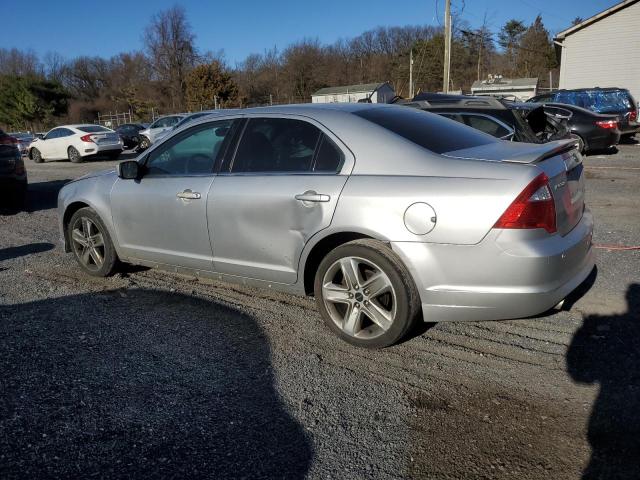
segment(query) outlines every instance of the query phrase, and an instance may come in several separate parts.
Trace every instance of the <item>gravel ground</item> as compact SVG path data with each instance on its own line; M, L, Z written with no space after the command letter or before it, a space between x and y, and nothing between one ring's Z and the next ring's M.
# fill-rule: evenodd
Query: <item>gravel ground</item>
M57 191L66 180L116 163L100 161L77 164L54 162L37 165L27 161L30 188L28 212L0 214L0 478L345 478L514 479L640 479L640 251L598 249L598 272L588 293L573 298L564 309L525 320L427 325L406 343L380 351L358 350L336 339L323 325L312 300L136 268L103 280L84 276L59 246L55 207ZM596 218L596 244L640 245L640 145L621 145L619 153L587 157L588 202Z

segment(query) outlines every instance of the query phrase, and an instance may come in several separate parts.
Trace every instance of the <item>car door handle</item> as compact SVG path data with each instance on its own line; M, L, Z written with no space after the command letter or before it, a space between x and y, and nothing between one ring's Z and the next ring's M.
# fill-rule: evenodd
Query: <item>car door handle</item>
M330 202L330 196L325 194L319 194L314 191L308 191L301 194L295 195L295 199L299 201L306 202Z
M194 192L188 189L181 192L177 193L177 198L186 199L199 199L201 198L201 194L197 192Z

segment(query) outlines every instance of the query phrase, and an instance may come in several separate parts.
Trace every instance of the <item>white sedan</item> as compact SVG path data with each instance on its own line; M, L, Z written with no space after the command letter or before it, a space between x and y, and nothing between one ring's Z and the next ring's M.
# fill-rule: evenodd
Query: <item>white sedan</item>
M41 163L45 160L60 160L67 159L75 163L81 163L85 157L101 154L107 156L112 159L116 159L123 150L123 144L119 135L112 130L99 125L89 124L81 124L79 125L67 125L54 128L41 138L35 138L29 147L29 157L37 163Z

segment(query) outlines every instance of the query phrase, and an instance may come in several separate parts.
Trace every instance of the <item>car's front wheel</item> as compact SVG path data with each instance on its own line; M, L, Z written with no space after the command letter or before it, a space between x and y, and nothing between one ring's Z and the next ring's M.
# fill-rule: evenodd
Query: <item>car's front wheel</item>
M380 348L392 345L400 340L408 333L418 320L420 301L416 286L410 274L398 256L383 243L375 240L366 239L354 241L341 245L329 253L320 264L315 277L314 291L318 307L328 327L340 337L353 345L370 348Z
M87 207L80 209L74 213L68 225L67 233L75 258L82 269L90 275L103 277L111 274L115 269L117 262L117 255L112 241L101 219L93 209Z
M68 148L68 159L73 163L80 163L83 161L82 157L78 151L75 147L72 146Z
M36 163L42 163L43 161L43 159L40 152L37 148L33 148L30 153L31 159Z
M149 148L151 144L150 140L146 137L145 136L141 136L140 141L138 147L139 150L145 150Z

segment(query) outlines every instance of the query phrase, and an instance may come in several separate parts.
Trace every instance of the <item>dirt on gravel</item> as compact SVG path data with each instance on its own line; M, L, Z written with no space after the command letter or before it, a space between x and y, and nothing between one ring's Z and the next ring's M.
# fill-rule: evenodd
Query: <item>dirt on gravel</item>
M135 478L556 479L639 479L640 467L640 251L598 248L598 267L587 284L559 310L524 320L427 324L402 344L382 350L360 350L337 339L323 324L312 299L139 268L128 268L107 279L85 276L60 248L56 206L57 192L66 181L91 171L111 167L117 162L50 162L39 164L27 161L30 187L27 211L0 213L0 478ZM587 203L597 220L594 240L597 245L640 245L640 145L620 145L618 153L586 157Z

